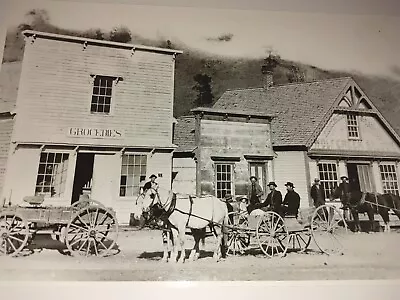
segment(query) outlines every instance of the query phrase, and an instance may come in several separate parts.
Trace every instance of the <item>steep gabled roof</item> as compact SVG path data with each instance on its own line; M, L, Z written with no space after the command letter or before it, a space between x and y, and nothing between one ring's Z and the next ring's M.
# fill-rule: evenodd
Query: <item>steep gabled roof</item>
M304 83L289 84L278 86L274 86L267 89L261 88L230 90L224 93L219 100L215 103L214 108L223 109L233 109L254 110L271 114L276 116L272 122L272 140L274 146L304 146L309 147L314 141L317 135L324 126L333 112L333 108L343 96L351 84L355 84L354 80L349 77Z
M173 143L179 147L174 152L191 152L196 149L195 134L195 118L194 114L189 116L183 116L178 119L175 125L174 135L173 139Z

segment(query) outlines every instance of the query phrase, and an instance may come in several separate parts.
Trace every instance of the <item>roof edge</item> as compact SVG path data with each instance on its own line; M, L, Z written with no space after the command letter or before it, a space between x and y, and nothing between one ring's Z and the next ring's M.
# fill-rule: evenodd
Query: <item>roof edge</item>
M203 107L198 107L190 110L193 113L207 113L219 115L227 115L225 114L236 116L244 116L248 117L249 116L254 117L267 118L271 118L271 119L275 117L275 115L256 112L257 111L247 111L245 110L241 111L241 112L229 109L222 109Z
M163 53L168 54L174 55L183 53L183 51L179 50L148 46L117 42L100 40L88 38L57 34L50 33L38 31L29 30L25 30L21 33L26 37L32 36L35 37L39 37L64 41L77 42L87 43L101 45L106 45L116 47L131 49L137 49L146 51Z

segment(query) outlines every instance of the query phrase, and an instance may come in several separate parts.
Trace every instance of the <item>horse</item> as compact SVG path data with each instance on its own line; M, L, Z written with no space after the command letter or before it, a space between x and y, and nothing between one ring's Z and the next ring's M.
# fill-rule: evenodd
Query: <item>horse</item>
M360 232L361 228L359 218L359 213L367 213L369 221L369 225L368 232L373 230L374 216L377 212L382 218L385 224L384 229L385 232L390 232L389 217L389 210L392 210L397 216L400 221L400 211L397 209L400 209L400 197L388 193L384 194L364 192L358 191L350 191L347 196L349 203L348 202L349 209L353 217L355 224L355 232ZM337 187L332 193L329 200L340 198L340 191ZM341 197L341 201L343 205L347 205L343 201Z
M142 200L141 207L141 213L147 213L157 206L163 209L165 217L170 225L174 241L173 253L171 253L171 258L170 262L178 262L183 263L185 260L185 248L184 248L186 233L186 228L191 229L195 242L195 244L190 254L189 259L193 260L197 260L199 256L199 243L208 225L215 236L217 243L213 257L215 261L219 261L221 257L225 255L226 248L224 244L226 242L225 233L226 235L225 227L228 223L228 212L226 204L214 196L204 196L195 200L191 197L177 199L176 195L171 191L167 192L168 196L164 197L158 190L152 188L147 190ZM142 214L137 214L134 218L140 218ZM179 252L182 253L177 261Z
M169 256L170 251L171 253L171 249L170 245L174 246L174 242L171 230L167 224L161 220L162 223L160 225L162 232L163 250L163 254L162 261L164 262L168 262ZM141 200L144 198L144 194L139 194L136 200L136 202L133 211L134 216L139 215L141 217L137 219L141 221L140 224L141 229L144 225L146 223L153 219L157 218L157 212L153 210L153 214L147 214L147 217L143 214L141 214L140 207L138 204L142 202Z

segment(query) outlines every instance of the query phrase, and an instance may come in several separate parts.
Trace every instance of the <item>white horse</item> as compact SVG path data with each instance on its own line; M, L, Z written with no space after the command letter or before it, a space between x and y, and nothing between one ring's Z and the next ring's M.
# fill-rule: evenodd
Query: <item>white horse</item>
M142 209L135 214L135 218L139 219L142 213L149 213L152 208L158 204L164 211L168 213L167 217L172 231L174 243L170 262L176 262L178 257L179 252L181 252L179 262L183 263L185 260L185 247L184 249L186 228L190 228L194 238L195 244L190 254L190 259L195 260L199 257L199 245L200 239L204 236L206 227L209 226L215 235L217 243L213 257L217 262L221 257L221 252L224 230L224 226L228 224L228 212L226 204L214 196L205 196L193 199L189 197L176 199L172 191L167 192L164 196L159 191L150 188L138 204Z

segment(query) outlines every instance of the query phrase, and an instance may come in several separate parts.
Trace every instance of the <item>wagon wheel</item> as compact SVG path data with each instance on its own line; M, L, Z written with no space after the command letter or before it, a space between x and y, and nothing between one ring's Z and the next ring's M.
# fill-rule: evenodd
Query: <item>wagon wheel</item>
M311 233L317 247L324 253L329 255L336 254L343 254L343 246L340 240L342 239L347 232L347 225L343 217L340 213L338 209L332 206L328 205L322 205L316 209L312 217L311 224Z
M0 255L16 256L20 253L27 244L29 237L29 228L26 220L20 215L13 212L4 212L0 214Z
M311 233L308 229L307 231L296 232L294 233L290 233L289 237L288 246L289 249L298 251L303 252L309 247L312 238Z
M102 256L106 256L114 248L118 234L118 223L114 214L109 210L101 206L88 206L81 209L76 213L72 217L66 228L65 235L65 242L68 249L72 255L80 255L87 256L91 255Z
M229 228L228 226L227 252L228 254L235 255L239 253L243 253L249 248L250 242L250 234L245 230L248 229L248 220L246 215L242 213L230 212L228 215L228 222Z
M259 245L264 254L270 257L277 255L283 256L286 252L288 247L287 248L289 234L285 226L283 218L276 213L271 211L270 211L260 216L257 225L256 230L256 234Z
M73 203L71 206L71 207L78 208L78 209L83 208L87 206L93 206L97 205L104 208L105 206L100 202L95 200L89 199L85 200L83 199Z

